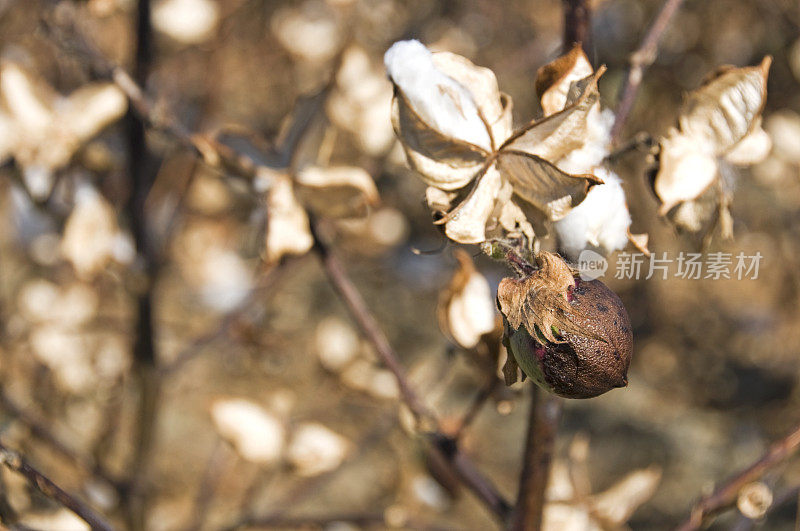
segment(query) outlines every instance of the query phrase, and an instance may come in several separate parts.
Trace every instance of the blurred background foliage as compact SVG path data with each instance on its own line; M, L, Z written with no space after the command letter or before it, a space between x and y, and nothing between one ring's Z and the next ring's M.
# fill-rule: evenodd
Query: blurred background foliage
M157 339L162 365L190 351L193 357L168 377L161 396L151 477L152 503L147 529L182 529L192 524L203 478L213 476L217 493L207 505L207 528L218 529L249 511L259 514L379 513L401 527L417 520L446 528L483 529L493 525L490 515L467 494L426 467L418 441L404 432L395 383L359 336L312 255L294 258L263 282L264 203L247 190L226 183L160 132L147 132L148 147L160 159L147 213L158 232L178 203L181 210L156 289ZM668 529L681 521L700 494L753 460L798 422L800 219L800 7L790 0L685 2L665 34L656 61L646 74L624 138L641 131L662 135L674 121L682 96L721 64L752 65L773 54L764 124L775 145L769 158L740 177L733 207L735 242L712 241L711 250L764 255L758 280L606 280L624 301L634 326L635 350L628 387L588 401L567 401L557 448L556 479L570 468L600 492L634 470L656 465L664 472L655 494L634 513L628 525L635 529ZM335 79L324 109L329 119L323 160L367 169L382 197L366 218L325 224L352 276L403 360L424 400L454 425L487 381L486 355L454 348L436 326L436 300L457 266L451 249L419 256L410 249L437 249L443 243L423 203L424 186L406 167L389 122L390 89L381 56L395 40L416 37L434 49L453 51L495 71L501 88L513 96L517 123L541 114L533 87L536 69L559 54L563 42L561 1L239 0L167 0L154 2L155 51L146 87L159 108L169 109L194 131L234 131L274 140L298 98ZM4 393L37 416L72 448L121 476L130 462L137 390L131 382L132 304L131 244L122 207L128 194L124 121L118 121L81 146L56 174L55 192L44 205L35 205L20 189L21 164L8 160L0 171L0 373ZM0 0L0 55L21 65L40 83L65 96L94 80L83 58L56 45L40 24L53 2ZM492 387L491 399L463 436L462 447L508 497L513 495L519 471L527 407L520 387ZM662 2L647 0L595 0L587 52L594 64L609 66L600 83L605 105L613 108L628 59ZM1 412L3 437L109 515L120 504L111 491L38 440L7 406ZM650 232L650 249L673 256L694 247L656 215L657 203L647 184L645 154L633 151L618 161L636 232ZM130 67L135 3L130 0L91 0L77 4L92 37L109 57ZM276 441L273 453L259 456L219 441L237 437L225 430L224 403L236 397L262 408L242 420ZM11 503L34 526L55 529L61 514L4 470L2 483ZM793 529L797 502L792 500L769 514L764 529ZM791 461L764 479L777 490L800 483L800 466ZM505 270L481 257L476 262L494 290ZM740 523L735 510L716 522L719 530ZM21 133L2 127L2 148ZM99 232L111 242L100 251L92 249ZM333 471L308 469L308 455ZM56 132L44 149L60 141Z

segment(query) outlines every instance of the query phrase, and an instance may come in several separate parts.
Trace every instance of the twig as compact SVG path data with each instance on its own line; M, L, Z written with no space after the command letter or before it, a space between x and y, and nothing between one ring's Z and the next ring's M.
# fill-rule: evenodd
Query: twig
M126 120L128 131L128 177L130 181L130 193L126 209L137 252L137 261L143 268L143 288L135 294L136 312L134 331L133 360L134 373L139 392L136 430L133 456L130 470L131 482L129 492L123 498L129 527L134 530L143 529L147 502L146 482L155 433L156 420L161 389L160 379L156 368L158 359L155 334L154 301L159 265L159 258L148 224L146 209L146 201L156 175L151 166L152 160L146 144L145 125L140 117L129 111ZM139 0L137 4L134 75L140 87L145 84L152 59L152 36L150 0Z
M591 26L591 8L588 0L562 0L564 11L564 26L563 53L568 53L575 44L581 44L584 50L588 49Z
M611 136L613 142L617 141L631 111L643 78L644 70L652 64L656 58L660 39L672 18L684 0L666 0L653 23L648 30L638 49L630 57L630 67L624 79L622 93L617 109L614 125L612 129Z
M392 348L358 290L352 283L340 262L331 249L323 240L319 232L318 223L312 221L311 225L314 238L314 248L321 258L325 272L332 285L340 295L348 310L362 332L375 349L382 362L392 373L397 381L402 400L408 407L418 422L433 421L435 426L434 416L420 400L409 384L405 372Z
M74 513L88 524L94 530L113 531L113 527L90 507L65 491L37 469L32 466L17 453L0 443L0 462L7 467L25 477L28 483L47 497L56 501Z
M100 463L93 459L84 458L62 441L47 427L45 423L29 412L25 410L7 395L0 386L0 407L28 428L33 436L48 444L55 451L89 473L106 481L119 492L125 489L125 483L104 468Z
M562 406L562 400L556 396L546 393L535 386L531 385L531 401L527 432L517 502L514 512L511 528L516 531L535 531L540 529L545 502L545 491L549 476L552 457Z
M677 529L681 531L690 531L700 529L706 517L714 514L734 504L742 487L758 479L772 467L794 454L800 446L800 424L787 436L773 444L764 455L751 465L730 479L711 494L703 498L694 506L688 519Z

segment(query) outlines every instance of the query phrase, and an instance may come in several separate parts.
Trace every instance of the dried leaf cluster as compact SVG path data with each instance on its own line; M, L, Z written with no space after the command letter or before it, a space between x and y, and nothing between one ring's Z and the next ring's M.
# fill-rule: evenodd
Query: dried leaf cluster
M772 146L771 137L761 128L761 115L767 97L767 78L772 58L767 55L758 66L740 68L722 67L698 89L688 95L678 118L678 127L671 130L660 142L659 165L652 185L661 203L660 213L668 216L680 229L708 235L719 222L724 237L732 237L732 221L729 208L732 199L734 182L732 166L749 166L766 158Z

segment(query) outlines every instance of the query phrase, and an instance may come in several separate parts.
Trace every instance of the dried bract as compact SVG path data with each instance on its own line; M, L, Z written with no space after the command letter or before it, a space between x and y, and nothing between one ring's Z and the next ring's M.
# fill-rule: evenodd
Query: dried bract
M731 166L749 166L764 159L771 148L771 140L761 126L761 114L767 97L767 77L772 57L766 56L758 66L741 68L723 67L699 88L688 96L678 119L678 128L672 128L660 142L659 165L652 185L661 203L660 213L668 216L679 228L693 232L710 232L718 220L726 221L730 216L728 208L733 190ZM728 227L723 236L730 236Z

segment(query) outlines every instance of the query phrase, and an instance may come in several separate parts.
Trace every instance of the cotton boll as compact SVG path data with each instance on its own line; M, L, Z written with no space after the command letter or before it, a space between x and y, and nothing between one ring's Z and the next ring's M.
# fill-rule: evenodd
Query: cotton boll
M477 107L469 91L463 86L437 69L434 64L431 52L417 40L409 40L396 42L385 54L384 61L390 77L401 90L416 112L430 125L446 135L480 146L487 150L491 150L491 142L486 126L479 116Z
M605 184L594 186L580 204L574 208L562 219L555 223L555 230L558 236L561 248L571 260L576 260L581 251L589 247L598 248L607 254L625 247L627 240L627 233L631 220L625 199L625 195L619 177L611 171L601 167L595 170L595 175L604 180Z
M601 163L608 153L608 146L610 142L610 133L615 119L614 114L610 109L600 110L600 105L596 104L590 111L587 120L587 129L583 147L572 151L555 164L563 171L575 174L590 173L592 169Z
M275 416L258 405L250 401L243 399L226 398L216 400L211 407L211 416L217 430L222 437L229 441L243 458L254 463L269 464L273 463L279 459L283 451L285 435L285 429L283 423Z
M299 426L295 432L287 450L287 458L300 476L315 476L335 469L339 467L349 452L351 445L347 439L318 423L307 423Z

